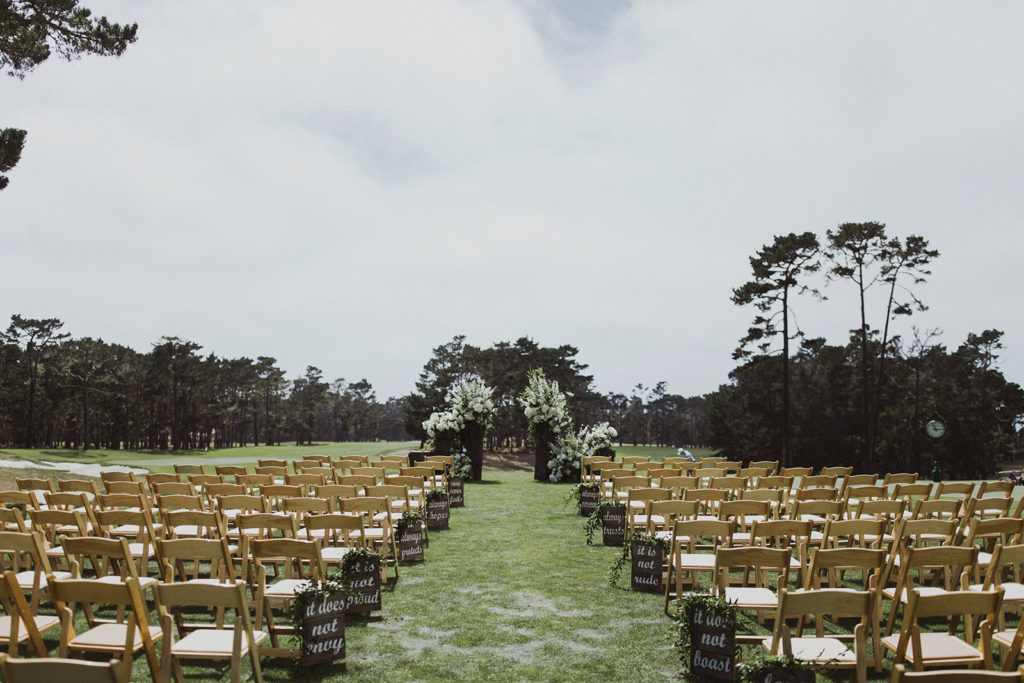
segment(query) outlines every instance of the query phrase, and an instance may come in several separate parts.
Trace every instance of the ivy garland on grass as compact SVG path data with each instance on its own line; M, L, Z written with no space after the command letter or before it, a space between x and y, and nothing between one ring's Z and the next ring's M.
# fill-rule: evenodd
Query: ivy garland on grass
M733 611L733 606L723 598L707 593L692 592L677 601L677 609L673 619L677 622L678 634L675 646L680 654L680 658L683 663L684 674L688 679L691 674L690 668L691 640L690 624L687 614L688 610L699 607L717 617L728 617Z
M594 511L587 519L584 526L584 530L586 534L586 541L588 545L592 545L594 533L601 527L601 513L604 508L609 507L614 507L625 508L623 504L616 502L601 502Z
M577 509L581 503L582 491L600 491L600 483L594 483L582 483L572 486L564 501L567 505L575 501Z
M623 544L622 551L611 571L609 577L609 585L616 587L620 575L623 567L629 562L630 558L632 541L636 541L653 544L660 547L666 556L669 552L669 543L664 539L645 533L635 534L627 541Z

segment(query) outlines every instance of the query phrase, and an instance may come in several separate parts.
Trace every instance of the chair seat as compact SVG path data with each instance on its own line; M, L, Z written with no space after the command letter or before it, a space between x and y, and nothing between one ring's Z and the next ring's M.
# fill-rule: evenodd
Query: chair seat
M921 633L922 658L926 663L933 662L952 663L974 661L983 661L984 657L980 651L959 638L943 633ZM895 652L898 646L899 638L898 633L881 639L883 646ZM915 658L912 639L908 644L906 652L906 660L911 663Z
M200 532L200 527L197 525L184 524L171 527L171 529L175 537L181 538L198 537Z
M768 588L750 587L726 587L725 592L725 600L730 603L735 603L737 607L741 609L760 608L774 608L778 606L778 596Z
M16 577L19 587L25 590L31 590L34 586L36 573L31 570L28 570L17 573ZM53 571L53 577L59 580L71 578L71 573L62 571ZM40 588L45 591L47 586L47 581L46 577L40 577Z
M946 590L942 588L929 586L921 586L914 588L923 596L932 596L944 594ZM885 588L883 591L883 596L889 599L893 599L895 594L896 588ZM901 592L900 601L903 605L909 603L909 590L905 590Z
M992 639L993 641L1003 647L1010 648L1015 637L1017 629L1009 629L1011 630L1000 631L993 634Z
M42 633L52 628L60 626L60 618L55 616L48 616L45 615L33 617L38 631ZM0 642L6 643L10 642L12 618L8 616L0 616ZM29 637L28 631L23 625L19 624L18 635L17 641L20 643L25 642Z
M981 551L978 554L978 566L987 566L991 561L992 557L992 553Z
M801 661L821 663L826 662L833 662L839 665L856 663L856 654L845 644L838 639L826 637L821 638L809 637L791 638L793 657ZM770 650L773 638L767 638L762 641L765 647Z
M74 649L109 652L124 652L127 634L127 624L111 623L102 623L77 636L69 642L69 648ZM143 647L141 632L136 626L133 642L133 651ZM160 639L163 634L161 628L157 626L149 626L150 634L153 641Z
M321 549L321 554L324 561L329 563L340 562L348 552L350 552L354 548L342 547L325 547Z
M139 586L143 591L147 590L158 583L158 579L151 577L139 577ZM96 580L104 583L113 584L123 584L124 580L120 577L115 575L107 575L94 580Z
M153 559L156 555L154 543L131 542L133 543L129 543L129 550L132 556L137 558L144 556L148 559Z
M265 591L265 595L272 598L293 597L295 593L303 589L311 583L306 579L283 579L271 585L267 585Z
M1024 601L1024 584L1009 582L1005 582L998 585L1004 589L1004 604L1008 602L1020 602ZM972 584L967 588L972 591L984 591L983 584Z
M690 554L680 554L677 568L685 570L690 569L702 569L713 570L715 566L715 554L711 553L694 553Z
M190 633L172 645L171 651L174 656L190 658L229 658L233 656L234 629L203 629ZM254 639L257 645L268 638L268 633L261 631L253 631ZM249 645L247 640L243 635L240 655L245 656L249 651Z

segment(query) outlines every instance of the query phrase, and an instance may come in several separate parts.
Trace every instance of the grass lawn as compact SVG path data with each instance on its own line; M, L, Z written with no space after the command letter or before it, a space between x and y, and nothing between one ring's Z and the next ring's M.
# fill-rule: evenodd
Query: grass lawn
M533 483L531 472L484 469L484 483L466 485L467 507L452 510L451 530L431 532L426 562L401 566L401 579L384 591L383 617L375 620L353 619L347 628L347 671L336 665L313 671L297 671L289 661L264 659L266 680L369 681L499 680L503 681L678 680L681 664L674 646L674 623L662 613L662 595L628 591L628 567L618 589L607 585L608 574L621 550L585 543L584 522L564 500L569 486ZM407 444L331 444L312 448L249 448L233 463L261 457L298 456L304 453L381 453L411 446ZM131 453L89 453L85 456L104 463L119 461L168 471L183 455L140 456ZM187 681L227 680L227 667L199 665L186 667ZM650 454L656 457L675 453L674 448L621 447L616 455ZM740 617L741 632L769 634L768 629L750 618ZM136 658L132 680L149 679L145 658ZM36 459L55 459L36 450L26 455ZM22 470L17 476L36 476L46 471ZM887 680L891 659L887 659L885 673L871 680ZM843 673L818 680L846 680ZM185 456L206 462L204 453ZM6 451L1 455L24 455L18 451Z
M158 452L144 452L109 450L76 451L60 449L12 449L0 450L0 458L11 458L58 463L63 462L108 465L126 465L145 468L155 472L172 472L174 464L255 464L258 459L298 459L306 455L315 454L339 457L346 455L361 455L378 456L398 450L416 449L420 442L330 442L308 446L283 445L279 446L252 446L243 448L217 449L206 452L201 450Z

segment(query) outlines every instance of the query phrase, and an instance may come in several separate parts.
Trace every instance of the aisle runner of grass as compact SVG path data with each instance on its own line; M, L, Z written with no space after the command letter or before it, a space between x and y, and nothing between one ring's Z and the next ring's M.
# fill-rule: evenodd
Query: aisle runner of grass
M665 680L675 678L680 667L672 642L671 622L661 612L661 596L609 588L606 576L619 550L585 544L582 519L562 503L569 487L533 483L529 473L485 471L483 484L466 486L467 507L453 510L452 529L431 533L426 564L404 566L395 592L384 592L385 616L383 622L354 624L348 628L348 673L337 677L344 681L415 680Z

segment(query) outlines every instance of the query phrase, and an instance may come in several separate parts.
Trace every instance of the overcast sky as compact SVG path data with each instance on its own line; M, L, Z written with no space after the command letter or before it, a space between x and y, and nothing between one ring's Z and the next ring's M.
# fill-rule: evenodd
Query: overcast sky
M749 277L748 258L777 234L831 229L844 222L883 221L893 235L923 234L941 253L928 284L916 290L931 309L896 327L940 328L948 348L989 327L1005 331L1002 367L1009 380L1024 381L1024 318L1021 314L1024 183L1024 6L1019 2L650 2L595 1L335 2L84 0L98 14L139 24L139 39L120 59L91 57L69 64L54 57L24 79L0 78L0 125L28 129L27 147L0 199L3 270L0 316L61 317L67 331L147 350L164 334L187 338L224 357L273 355L292 377L314 364L329 378L370 379L381 397L408 393L432 348L460 333L480 347L528 335L544 346L575 344L603 392L666 380L672 393L702 394L727 381L732 351L755 313L730 304L731 291ZM851 284L835 283L826 302L796 302L804 332L841 344L859 320ZM884 324L881 300L871 302L870 323Z

